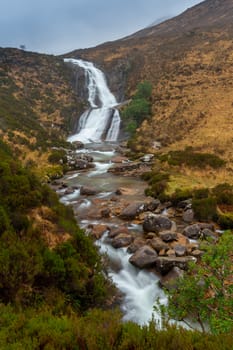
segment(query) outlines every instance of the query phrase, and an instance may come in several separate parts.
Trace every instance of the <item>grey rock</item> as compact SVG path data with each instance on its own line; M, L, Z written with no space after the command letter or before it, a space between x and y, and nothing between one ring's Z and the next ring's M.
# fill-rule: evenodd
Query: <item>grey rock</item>
M193 222L194 218L194 211L192 209L188 209L184 211L183 216L183 221L187 223L189 223Z
M178 267L181 269L186 270L189 262L196 262L196 258L192 256L188 256L184 257L158 257L156 260L156 269L163 275L167 274L173 267Z
M125 247L131 244L133 240L132 236L131 235L122 233L122 234L117 235L112 241L112 243L111 243L113 247L117 249L118 248Z
M163 230L167 230L171 229L172 225L172 221L168 218L167 217L162 215L151 214L144 218L143 227L144 232L158 232Z
M86 196L93 195L97 194L97 190L93 188L84 186L81 186L80 190L80 194L83 195L88 195Z
M167 251L169 248L168 244L165 243L161 238L157 237L155 238L153 238L150 242L150 244L154 250L155 249L158 253L162 250L163 250Z
M152 266L155 265L156 260L157 258L157 254L154 249L146 245L140 248L130 257L129 262L135 266L139 268L147 268Z
M160 238L165 242L169 242L177 240L178 237L177 236L176 232L170 231L163 231L158 233Z
M142 203L133 203L127 206L127 207L123 209L120 215L121 218L124 219L128 220L133 219L140 213L144 210L144 204Z
M199 224L194 224L189 226L188 226L183 230L183 234L187 237L191 239L198 239L200 237L201 233L201 229Z
M186 255L187 249L184 245L176 244L178 245L175 245L173 249L174 249L176 256L181 257Z

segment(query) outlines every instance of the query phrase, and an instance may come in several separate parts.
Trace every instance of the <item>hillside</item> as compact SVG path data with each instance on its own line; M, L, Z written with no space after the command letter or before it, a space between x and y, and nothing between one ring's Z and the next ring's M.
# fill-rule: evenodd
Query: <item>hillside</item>
M233 4L231 0L207 0L189 9L179 16L152 27L147 28L125 38L89 49L74 51L66 55L72 57L79 57L96 62L96 64L104 68L107 73L112 88L121 100L131 96L135 90L137 83L143 80L148 80L153 84L152 106L152 117L149 123L144 122L137 134L133 149L153 152L154 141L161 141L163 152L178 149L182 149L187 146L191 146L196 150L214 153L224 158L227 162L227 171L221 174L221 178L232 179L232 164L233 156L232 145L233 127L232 123L233 111L232 103L233 99L232 87L233 61L233 26L232 22L233 14Z
M64 63L62 59L51 55L45 55L14 49L4 49L0 48L0 55L0 134L5 141L9 144L14 151L15 155L22 160L25 165L36 166L40 163L40 167L46 166L48 153L52 146L59 146L63 145L66 136L74 126L81 105L78 100L73 87L73 76L71 71Z

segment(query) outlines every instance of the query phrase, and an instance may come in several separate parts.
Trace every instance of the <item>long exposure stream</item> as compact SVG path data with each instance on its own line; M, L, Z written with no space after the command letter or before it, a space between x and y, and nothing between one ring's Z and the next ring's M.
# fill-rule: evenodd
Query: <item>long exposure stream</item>
M103 73L91 63L80 60L66 59L65 61L79 66L85 70L90 108L80 117L77 132L67 140L72 141L82 141L86 147L76 152L92 157L95 167L87 170L76 171L66 175L63 179L67 186L75 190L70 193L66 193L65 189L60 191L61 201L66 204L72 205L78 222L81 227L87 229L94 226L102 226L106 232L96 241L101 253L106 253L109 258L108 275L123 295L122 308L125 320L131 320L140 324L147 323L152 317L154 303L158 297L162 304L167 299L158 284L158 278L155 273L145 270L140 270L132 265L129 261L130 254L127 252L127 248L114 249L109 242L108 233L108 228L115 229L123 225L137 236L142 235L142 228L134 222L125 221L119 218L115 213L118 202L131 203L145 200L144 190L146 184L141 180L135 177L115 175L107 171L112 165L112 160L117 156L118 138L120 123L119 111L115 109L117 101L108 88ZM95 193L87 195L80 192L81 187L90 187L95 189ZM101 207L110 209L110 215L100 215ZM124 190L120 198L116 199L116 193L119 188ZM158 315L154 314L154 319L158 318Z

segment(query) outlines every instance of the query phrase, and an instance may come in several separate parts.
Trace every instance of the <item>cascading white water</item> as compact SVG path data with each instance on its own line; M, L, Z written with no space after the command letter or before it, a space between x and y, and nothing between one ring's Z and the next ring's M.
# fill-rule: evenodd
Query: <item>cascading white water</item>
M71 142L79 140L84 143L97 142L101 142L102 140L111 141L116 141L118 137L120 125L120 118L119 111L115 108L117 104L116 99L109 89L106 82L103 72L97 68L90 62L84 61L80 59L64 59L64 61L77 65L85 70L85 72L88 90L88 100L91 107L80 116L77 133L67 138Z

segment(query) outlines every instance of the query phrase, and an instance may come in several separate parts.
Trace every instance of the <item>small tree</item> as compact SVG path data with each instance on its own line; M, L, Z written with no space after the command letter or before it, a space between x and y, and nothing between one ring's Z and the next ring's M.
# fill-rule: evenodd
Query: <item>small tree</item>
M152 86L150 82L146 81L145 81L138 84L136 93L135 94L132 98L132 100L129 104L123 111L121 115L126 126L126 130L132 135L134 134L136 130L144 120L151 116L151 102L150 100L152 92Z
M159 308L165 318L179 320L188 323L196 322L200 325L203 331L206 331L208 327L214 333L233 332L233 264L233 232L225 232L216 245L208 245L204 254L200 265L192 265L184 278L180 279L178 285L177 289L170 292L167 306Z

